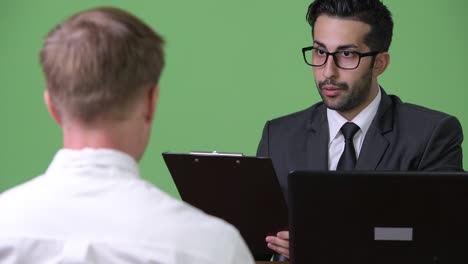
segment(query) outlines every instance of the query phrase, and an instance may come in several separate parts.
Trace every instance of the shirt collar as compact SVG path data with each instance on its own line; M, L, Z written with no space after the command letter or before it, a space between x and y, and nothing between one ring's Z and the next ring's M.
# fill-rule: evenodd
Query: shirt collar
M377 112L381 99L381 90L379 86L378 94L371 103L356 116L351 122L353 122L360 127L364 135L366 134L369 128L371 123ZM329 143L333 141L339 133L341 128L348 120L342 116L335 110L327 108L327 115L330 135L329 139Z
M105 168L122 170L128 172L126 174L139 176L139 170L138 163L129 155L123 152L111 149L102 149L84 148L79 150L66 149L62 149L57 152L47 170L45 174L52 174L56 173L60 174L67 170L80 169L91 167Z

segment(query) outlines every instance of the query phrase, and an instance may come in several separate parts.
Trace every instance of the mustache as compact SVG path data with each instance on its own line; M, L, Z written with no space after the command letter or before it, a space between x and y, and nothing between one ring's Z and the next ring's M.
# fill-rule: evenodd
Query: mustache
M321 81L318 83L318 87L321 89L323 89L323 86L328 85L332 85L338 87L339 89L346 90L348 89L348 85L345 83L340 83L333 80L327 79L328 80Z

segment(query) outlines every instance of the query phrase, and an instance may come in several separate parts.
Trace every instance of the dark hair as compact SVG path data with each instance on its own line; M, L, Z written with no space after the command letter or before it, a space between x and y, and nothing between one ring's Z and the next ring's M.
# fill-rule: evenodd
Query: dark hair
M385 5L379 0L316 0L309 5L309 6L306 18L312 29L312 36L314 32L314 26L317 18L321 15L351 19L363 22L371 26L371 30L365 37L364 42L374 51L388 51L392 39L393 23L391 13Z
M109 7L103 7L83 11L69 18L57 26L47 35L44 46L41 51L41 62L47 83L47 87L53 103L60 115L65 114L75 117L86 123L93 122L100 118L125 119L129 109L138 97L157 84L164 64L163 45L163 39L139 18L123 10Z

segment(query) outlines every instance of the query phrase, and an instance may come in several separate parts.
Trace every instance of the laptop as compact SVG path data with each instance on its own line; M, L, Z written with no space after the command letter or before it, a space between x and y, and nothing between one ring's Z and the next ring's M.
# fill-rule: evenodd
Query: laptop
M207 153L203 152L191 153L172 153L166 152L162 154L182 200L198 208L211 215L221 218L230 223L238 229L252 253L257 256L272 254L265 241L265 237L285 229L288 224L288 213L285 200L274 170L271 159L245 156L232 153Z
M402 264L429 263L448 264L468 263L468 174L461 172L456 173L442 172L404 172L354 171L346 172L324 171L295 171L290 173L288 180L289 192L290 251L292 264L312 263L319 264L351 263L368 264L376 264L397 263Z

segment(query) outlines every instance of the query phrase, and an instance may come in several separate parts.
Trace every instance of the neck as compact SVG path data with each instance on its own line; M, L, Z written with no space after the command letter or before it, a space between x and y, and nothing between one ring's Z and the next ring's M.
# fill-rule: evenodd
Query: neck
M95 149L104 148L117 150L128 154L138 161L141 157L143 151L141 149L142 144L141 137L138 137L138 133L133 132L136 130L123 123L113 124L101 124L93 126L87 126L79 124L68 124L63 126L63 144L64 148L79 150L85 148L97 148Z

